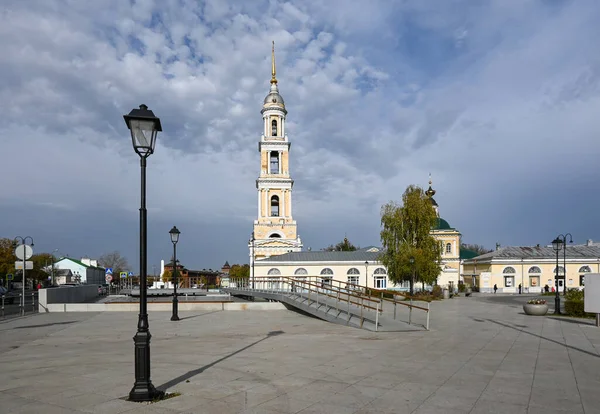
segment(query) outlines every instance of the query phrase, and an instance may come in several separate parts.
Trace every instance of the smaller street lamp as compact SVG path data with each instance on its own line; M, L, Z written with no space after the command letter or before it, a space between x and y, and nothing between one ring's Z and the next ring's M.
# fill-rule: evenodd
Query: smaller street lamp
M415 261L415 259L412 255L409 259L409 262L411 266L412 272L411 287L410 285L411 291L411 296L414 292L413 293L413 288L415 281L415 265L414 267Z
M171 321L179 321L178 312L177 284L177 270L176 247L179 239L180 231L174 226L169 232L173 246L173 281L174 285L173 304L173 311Z
M367 261L365 261L365 267L366 271L365 269L366 275L365 285L368 289L368 268L369 262Z
M563 247L563 240L558 237L552 241L552 246L556 253L556 258L555 281L555 314L560 314L560 305L559 288L558 284L559 274L559 252Z

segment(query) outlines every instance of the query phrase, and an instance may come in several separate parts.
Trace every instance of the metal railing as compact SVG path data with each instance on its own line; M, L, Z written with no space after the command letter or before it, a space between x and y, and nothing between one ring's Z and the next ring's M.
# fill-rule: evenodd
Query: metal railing
M379 317L383 312L383 306L386 301L394 304L393 319L397 319L397 305L409 307L409 318L408 323L412 325L412 313L413 309L426 312L426 319L425 328L429 331L430 308L428 302L426 307L414 305L411 298L410 303L397 300L396 295L392 299L384 298L384 291L377 291L376 295L372 293L374 289L359 285L321 277L310 276L302 277L275 276L271 277L239 278L231 278L229 288L244 291L252 291L276 294L292 293L304 298L309 302L315 303L317 311L322 305L329 306L323 299L319 303L319 298L329 298L335 299L335 308L338 313L345 310L349 322L352 316L349 306L354 305L359 308L360 314L354 315L360 318L360 328L364 323L365 319L364 310L370 310L375 311L375 330L377 331L379 324ZM340 309L340 302L346 303L346 309Z
M25 297L21 292L17 295L9 295L11 296L4 295L0 296L0 317L5 318L8 316L23 316L28 313L38 313L37 299L38 293L36 292L26 293ZM27 298L31 297L31 303L27 303ZM16 301L18 305L14 305Z

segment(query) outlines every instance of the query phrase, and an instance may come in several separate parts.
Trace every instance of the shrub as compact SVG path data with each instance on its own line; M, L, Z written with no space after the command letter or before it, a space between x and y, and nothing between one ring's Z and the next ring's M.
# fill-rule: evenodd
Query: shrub
M435 285L432 289L432 295L434 299L439 299L443 297L443 293L442 289L439 285Z
M460 293L464 293L466 290L467 286L463 283L459 283L458 286L458 292Z
M592 314L589 314L584 311L584 290L573 289L569 289L566 293L565 298L565 311L569 316L580 317L585 317L592 316Z

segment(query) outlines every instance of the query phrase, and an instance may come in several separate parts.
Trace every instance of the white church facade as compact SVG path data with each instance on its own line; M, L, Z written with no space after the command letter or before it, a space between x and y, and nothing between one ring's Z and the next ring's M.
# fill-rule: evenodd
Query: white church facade
M325 283L332 281L356 284L378 289L403 290L408 289L408 283L395 285L389 281L385 267L379 262L380 248L372 246L351 252L302 251L303 246L297 231L297 224L292 215L292 191L294 182L290 173L290 141L285 129L287 113L284 101L279 91L276 74L274 46L272 52L272 72L270 90L264 100L261 113L263 117L263 132L259 140L260 170L256 183L258 208L257 217L254 221L252 236L248 243L250 264L250 277L270 277L274 282L280 277L315 277ZM437 226L431 231L442 245L442 270L438 280L438 285L447 286L458 285L460 261L459 257L460 241L460 233L449 225L447 221L439 218ZM431 179L430 186L426 193L437 213L438 208L433 196L435 192L431 187Z

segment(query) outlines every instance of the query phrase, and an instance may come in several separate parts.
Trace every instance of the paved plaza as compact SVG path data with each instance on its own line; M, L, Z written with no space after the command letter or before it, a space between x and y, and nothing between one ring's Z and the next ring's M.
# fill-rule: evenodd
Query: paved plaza
M133 345L137 316L136 312L72 313L42 314L0 322L0 413L267 413L511 413L600 413L600 331L591 320L525 316L517 300L505 303L483 297L459 298L432 303L431 331L375 333L328 323L290 311L225 311L181 313L181 322L169 322L170 313L152 312L150 316L152 363L152 380L156 387L182 395L153 404L127 402L124 398L133 386Z

